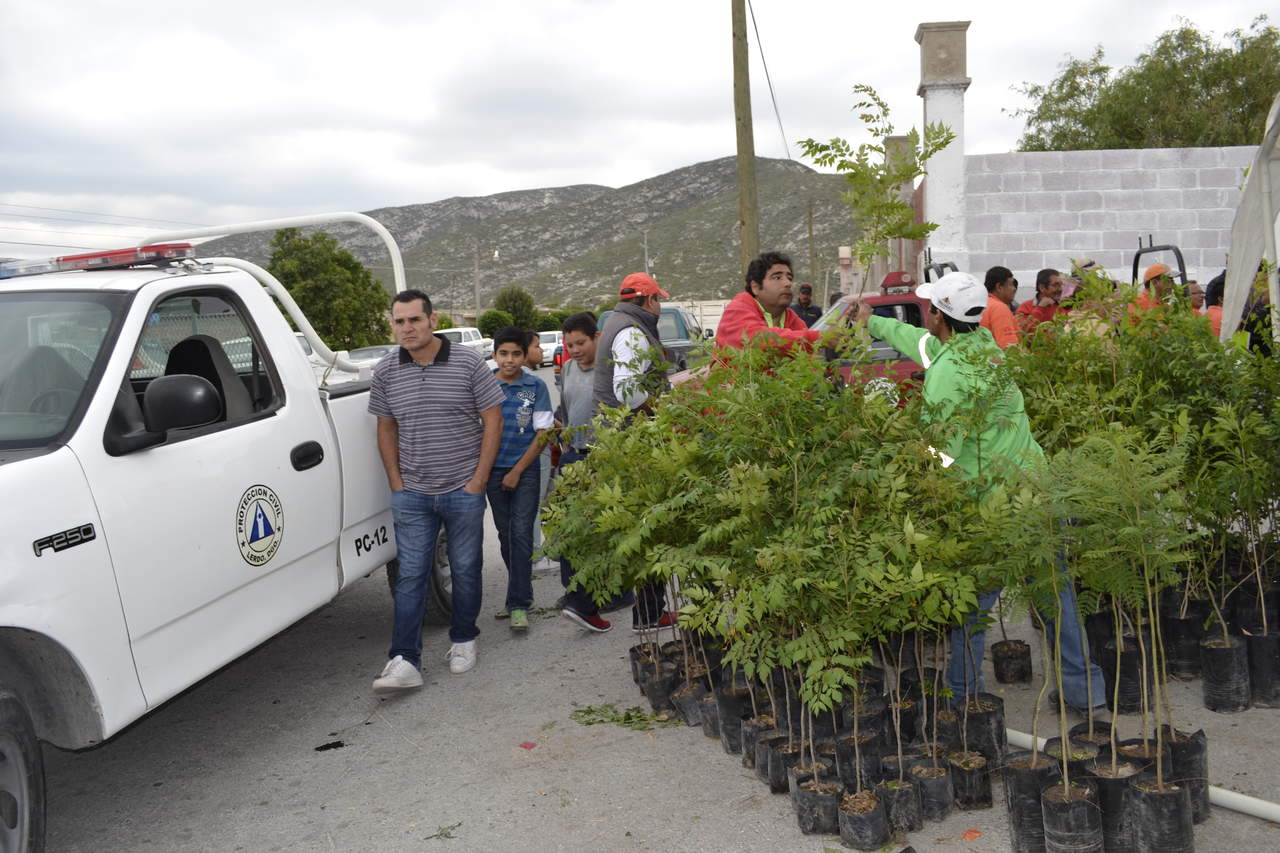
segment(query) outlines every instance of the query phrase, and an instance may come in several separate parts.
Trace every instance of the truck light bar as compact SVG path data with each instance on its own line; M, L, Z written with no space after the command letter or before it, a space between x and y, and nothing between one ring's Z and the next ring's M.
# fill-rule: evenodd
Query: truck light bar
M59 271L115 269L152 264L163 265L169 261L194 258L194 247L188 243L165 243L144 246L34 260L20 260L0 263L0 280L22 276L27 276Z

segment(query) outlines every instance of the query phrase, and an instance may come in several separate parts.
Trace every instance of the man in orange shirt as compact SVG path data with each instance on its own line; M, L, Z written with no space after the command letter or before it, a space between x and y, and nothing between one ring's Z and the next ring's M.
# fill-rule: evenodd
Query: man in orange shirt
M1163 263L1155 263L1147 268L1143 277L1144 288L1126 310L1132 322L1136 323L1140 313L1148 312L1161 305L1165 305L1174 285L1171 268Z
M1215 338L1220 337L1223 311L1222 302L1225 272L1210 280L1205 290L1205 302L1206 306L1205 313Z
M1012 312L1012 303L1018 284L1011 271L1004 266L995 266L986 271L985 286L988 293L988 305L981 317L980 324L991 332L997 344L1002 350L1018 343L1018 330Z

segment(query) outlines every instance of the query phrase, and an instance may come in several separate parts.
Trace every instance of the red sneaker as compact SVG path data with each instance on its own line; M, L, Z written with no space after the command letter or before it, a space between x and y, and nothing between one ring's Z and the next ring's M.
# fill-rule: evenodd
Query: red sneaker
M662 615L655 621L646 623L639 621L633 610L633 632L638 633L666 628L675 627L678 621L678 617L669 611L664 611Z
M565 606L561 611L561 615L569 619L586 630L597 633L605 633L612 629L611 623L600 617L598 613L589 615L583 614L571 607Z

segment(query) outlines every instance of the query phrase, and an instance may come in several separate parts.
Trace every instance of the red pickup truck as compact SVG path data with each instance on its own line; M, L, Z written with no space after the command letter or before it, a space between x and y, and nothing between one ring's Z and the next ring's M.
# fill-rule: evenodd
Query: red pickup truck
M876 315L887 317L922 328L928 302L915 294L916 281L908 272L894 272L887 275L878 293L845 296L833 305L811 328L817 330L833 328L839 323L851 302L862 302L868 304ZM849 361L841 361L841 373L846 383L857 384L876 390L889 390L886 379L898 387L917 384L920 380L923 369L915 353L900 353L883 341L873 340L870 353L871 363L856 364ZM828 358L834 358L836 354L828 350Z

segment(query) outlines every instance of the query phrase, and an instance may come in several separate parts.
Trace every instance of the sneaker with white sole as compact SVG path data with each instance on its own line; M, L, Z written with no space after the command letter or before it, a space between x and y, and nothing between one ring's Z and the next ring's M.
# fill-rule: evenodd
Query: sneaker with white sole
M376 694L390 693L402 690L417 688L422 686L423 680L419 669L408 662L400 654L388 661L380 676L373 681L373 689Z
M462 674L472 669L475 665L477 656L476 649L476 642L472 641L453 643L450 649L446 654L446 659L449 663L451 672L455 674Z

